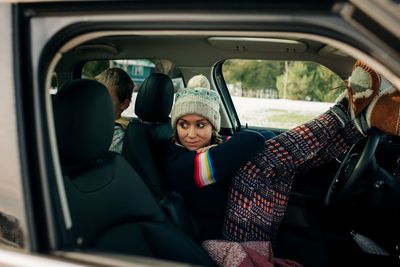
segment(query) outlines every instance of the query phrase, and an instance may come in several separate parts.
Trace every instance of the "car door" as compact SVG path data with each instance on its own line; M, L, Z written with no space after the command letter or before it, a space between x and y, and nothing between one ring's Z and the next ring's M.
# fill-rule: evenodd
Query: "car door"
M100 2L21 2L1 3L2 21L1 32L6 34L1 42L3 63L6 69L1 72L4 89L0 90L2 105L1 127L7 130L1 131L1 185L0 209L11 222L16 218L24 240L20 252L36 253L68 261L76 261L96 265L100 264L118 266L143 262L136 258L112 256L107 257L84 255L72 252L59 251L60 245L59 229L70 223L70 217L62 183L61 171L58 157L50 95L47 91L51 86L51 77L58 59L68 50L102 32L113 31L118 34L122 31L130 31L134 34L153 34L190 32L196 35L203 31L217 33L221 31L232 34L245 31L267 32L273 35L280 32L290 32L324 40L369 63L373 64L395 84L400 85L400 66L398 24L397 17L393 15L386 20L373 19L380 14L365 11L369 4L373 5L372 1L327 2L318 4L313 1L306 1L300 5L283 4L263 3L256 1L234 1L226 4L218 4L205 1L163 3L150 1L137 3L104 1ZM234 115L234 108L225 102L227 112L232 112L232 129L238 130L239 125ZM6 248L15 247L15 239L6 238ZM72 78L70 72L64 72L59 79L66 80ZM333 171L317 170L317 174L308 174L317 177ZM378 28L370 29L370 18ZM299 195L302 210L305 198ZM393 1L387 1L388 5L399 6ZM110 258L115 261L107 262L104 258ZM307 197L313 197L314 193L307 193ZM303 226L294 221L295 226ZM11 202L12 208L7 207ZM296 214L295 221L299 218Z

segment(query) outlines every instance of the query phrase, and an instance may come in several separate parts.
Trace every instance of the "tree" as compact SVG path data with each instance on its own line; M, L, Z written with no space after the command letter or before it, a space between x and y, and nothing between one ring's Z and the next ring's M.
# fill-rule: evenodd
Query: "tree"
M318 78L316 79L315 84L321 90L316 90L316 98L321 101L328 102L333 102L345 88L345 83L341 78L325 67L321 65L318 65L315 74Z
M223 66L223 75L227 83L235 83L240 82L242 86L242 90L246 92L268 88L276 89L276 78L281 74L284 67L283 62L277 61L255 60L226 60Z
M310 62L299 62L289 62L286 72L280 75L277 79L276 87L278 88L279 94L282 98L284 94L285 88L285 78L287 79L286 88L286 95L288 99L299 100L321 101L324 102L333 102L341 92L341 90L333 90L334 88L343 87L344 89L344 82L335 74L321 65Z

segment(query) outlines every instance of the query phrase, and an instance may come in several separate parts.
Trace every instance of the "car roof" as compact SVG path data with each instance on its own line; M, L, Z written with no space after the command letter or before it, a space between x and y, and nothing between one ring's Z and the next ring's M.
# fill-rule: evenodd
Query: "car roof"
M352 57L327 44L312 39L288 37L259 37L250 33L211 33L197 33L198 35L181 33L161 36L154 35L152 36L131 34L133 35L105 36L83 43L66 53L59 64L60 68L71 69L74 65L83 60L157 58L168 59L178 67L191 68L210 68L220 61L228 59L254 59L277 60L297 60L319 62L341 76L347 76L354 61Z

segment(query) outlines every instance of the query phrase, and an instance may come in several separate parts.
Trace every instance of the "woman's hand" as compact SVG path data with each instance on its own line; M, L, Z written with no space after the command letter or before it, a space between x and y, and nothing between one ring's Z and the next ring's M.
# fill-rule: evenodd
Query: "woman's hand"
M217 146L217 144L212 145L201 148L200 148L195 151L198 153L203 153L207 151L211 148L215 146Z

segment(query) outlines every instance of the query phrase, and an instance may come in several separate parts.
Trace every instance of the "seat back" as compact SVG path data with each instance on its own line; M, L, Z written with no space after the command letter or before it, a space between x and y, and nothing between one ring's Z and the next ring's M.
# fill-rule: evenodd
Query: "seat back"
M170 135L172 130L168 123L164 124L150 123L145 122L135 119L133 119L128 126L125 135L122 156L136 169L155 196L158 198L166 193L166 187L165 183L161 177L159 166L161 156L157 150L157 145L161 146L163 142L168 142L168 138L165 138ZM153 134L160 132L160 136L154 138ZM165 140L161 142L163 135Z
M159 169L160 157L160 146L168 142L172 134L172 129L169 116L172 106L174 94L174 88L171 80L167 75L159 73L152 73L144 82L139 89L135 104L135 112L138 117L129 124L126 132L122 154L127 160L138 172L145 180L149 187L157 197L165 195L165 183L161 178Z
M121 156L107 150L112 142L114 113L111 98L106 88L98 82L89 80L77 80L68 83L59 91L54 101L54 113L60 160L63 170L65 190L73 224L63 231L64 249L90 251L95 250L139 255L203 265L213 265L212 261L202 248L187 235L168 221L155 199L141 178Z
M138 118L130 123L127 129L125 136L123 150L122 154L140 175L152 191L169 218L179 227L194 238L198 236L195 225L183 199L178 193L169 191L166 183L161 174L160 169L164 157L161 147L170 142L173 132L170 121L169 115L171 111L174 95L174 88L171 80L167 75L159 73L154 73L147 78L140 88L136 99L135 108L135 112Z

